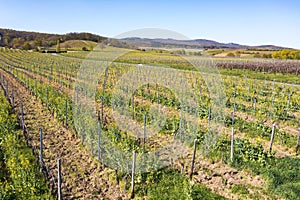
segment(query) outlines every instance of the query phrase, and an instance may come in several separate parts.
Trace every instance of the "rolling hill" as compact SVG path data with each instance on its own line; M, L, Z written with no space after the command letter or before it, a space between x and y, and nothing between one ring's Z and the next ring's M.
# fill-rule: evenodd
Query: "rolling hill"
M37 32L21 31L0 28L0 46L29 50L30 49L53 49L59 40L62 47L60 48L82 50L83 46L88 50L90 50L99 42L105 41L106 44L110 44L112 46L130 48L150 47L157 48L181 48L204 49L241 49L278 50L287 49L283 47L272 45L250 46L233 43L221 43L216 41L204 39L184 40L177 40L169 38L167 39L162 39L160 38L154 39L133 37L129 38L117 39L107 38L96 34L86 33L87 32L80 33L72 32L74 33L59 34L41 33Z

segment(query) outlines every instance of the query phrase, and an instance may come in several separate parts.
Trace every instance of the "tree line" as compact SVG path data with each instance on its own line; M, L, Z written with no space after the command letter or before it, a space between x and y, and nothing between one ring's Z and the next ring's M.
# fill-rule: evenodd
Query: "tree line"
M300 60L300 50L282 49L284 50L274 52L272 55L272 58L283 59L289 59L296 60Z
M46 48L51 47L57 44L57 41L63 42L69 40L87 40L91 41L98 42L105 40L106 38L101 36L89 33L78 33L74 32L65 34L53 34L34 32L23 31L19 31L8 29L0 29L1 40L0 41L0 46L2 46L10 48L15 48L27 50L32 49L36 49L38 50L42 48Z

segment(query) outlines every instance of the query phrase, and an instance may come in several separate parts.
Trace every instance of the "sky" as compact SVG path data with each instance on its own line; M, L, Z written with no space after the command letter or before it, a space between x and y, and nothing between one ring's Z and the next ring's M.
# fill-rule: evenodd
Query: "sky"
M265 45L270 44L300 49L300 1L294 0L286 0L282 1L272 0L249 0L245 1L215 0L187 0L183 1L173 0L168 1L164 0L131 0L126 1L116 0L46 0L30 1L0 0L0 27L21 30L55 33L82 32L89 32L109 37L114 37L122 33L138 29L149 28L154 28L165 29L179 33L191 39L208 39L226 43L235 43L249 45Z

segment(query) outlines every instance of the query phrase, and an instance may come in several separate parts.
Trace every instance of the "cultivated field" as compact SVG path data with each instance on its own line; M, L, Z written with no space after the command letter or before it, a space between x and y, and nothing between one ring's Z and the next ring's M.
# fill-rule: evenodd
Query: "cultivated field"
M61 195L66 199L258 199L300 199L300 162L299 158L300 120L300 61L282 61L270 59L238 58L211 58L196 56L183 57L173 54L133 51L111 47L103 47L91 53L87 51L77 51L53 55L18 50L0 49L0 81L2 88L0 95L1 108L0 113L0 158L4 157L9 149L5 142L9 142L16 146L16 155L24 148L31 148L34 155L27 159L35 175L32 185L40 184L30 190L5 187L13 178L14 173L0 181L0 198L19 197L12 195L25 193L33 199L54 198ZM172 152L174 157L161 153L159 161L153 153L175 143L184 147ZM11 166L19 165L16 159L11 159L0 164L1 168L11 170ZM14 126L8 128L5 124L8 118L13 121ZM24 183L28 174L24 173L19 181ZM9 136L14 138L8 141L3 139ZM93 108L89 108L87 103L93 103ZM143 161L147 156L149 163ZM58 161L61 165L58 171Z

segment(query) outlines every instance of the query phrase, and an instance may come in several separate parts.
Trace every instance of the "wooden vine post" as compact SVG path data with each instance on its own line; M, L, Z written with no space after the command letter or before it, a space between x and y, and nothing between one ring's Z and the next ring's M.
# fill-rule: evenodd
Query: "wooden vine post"
M254 99L254 104L253 106L254 110L254 114L256 111L256 103L257 101L255 96Z
M183 119L182 114L182 104L181 102L180 112L180 116L179 129L180 141L182 141L182 122L183 124L182 119L183 121L182 117Z
M272 126L272 130L270 142L270 146L269 151L271 152L272 151L272 147L274 139L275 129L276 124L274 123Z
M100 99L101 99L101 121L103 125L104 123L104 98L102 95Z
M103 161L100 160L102 159L101 152L101 139L100 141L101 137L100 139L101 134L101 130L100 117L98 112L98 123L97 121L98 129L98 160L102 162L103 165Z
M115 170L116 182L119 186L119 182L118 169L118 164L117 163Z
M202 87L200 85L200 100L202 103Z
M60 84L59 89L61 93L62 91L62 82L61 78L59 78L60 82Z
M134 185L135 187L134 182L135 169L136 165L135 167L136 163L136 153L137 152L133 151L133 157L132 164L132 168L131 183L131 194L130 198L133 199L134 197Z
M288 95L288 101L287 106L288 110L291 102L291 94L292 96L291 91Z
M14 98L14 90L12 90L11 104L12 106L12 112L14 112L14 105L15 107L14 103L15 105Z
M6 85L5 94L8 98L9 93L8 95L8 81L6 79Z
M232 125L231 134L231 145L230 158L231 162L233 162L234 156L234 128Z
M134 111L135 113L135 109L134 98L134 92L132 95L132 117L133 121L135 117Z
M60 157L57 161L58 173L58 200L62 200L63 199L62 195L61 186L62 182L61 173L61 160Z
M211 113L211 107L209 107L208 110L208 129L210 127Z
M23 133L25 128L24 116L23 105L22 101L20 105L21 113L21 117L22 127Z
M41 127L39 131L40 135L40 153L39 158L40 156L40 166L42 170L43 167L43 141L42 143L43 140L42 131Z
M299 149L300 135L300 127L298 130L298 135L296 145L296 154L297 154Z
M84 145L85 137L86 134L85 131L84 131L81 136L81 141L82 145Z
M191 180L194 172L194 165L196 154L197 140L196 138L194 141L194 145L193 154L191 166L190 177Z
M231 162L233 162L234 156L234 111L232 114L232 122L231 137L231 145L230 158Z
M144 139L143 137L144 150L145 152L146 138L146 114L144 114Z
M66 124L66 129L68 129L68 102L67 98L65 104L66 108L65 119L66 123L65 126Z
M47 109L49 105L48 99L49 93L48 95L49 91L48 93L48 86L46 89L46 105Z

